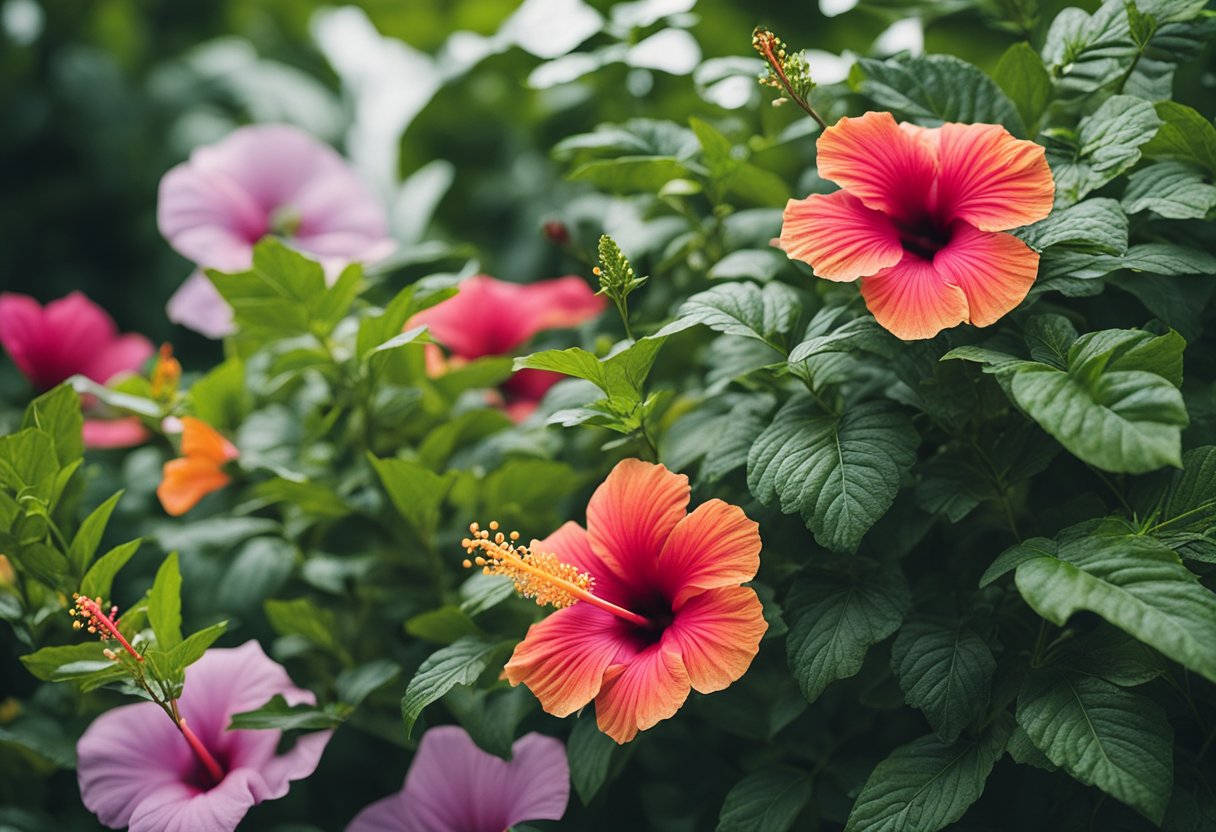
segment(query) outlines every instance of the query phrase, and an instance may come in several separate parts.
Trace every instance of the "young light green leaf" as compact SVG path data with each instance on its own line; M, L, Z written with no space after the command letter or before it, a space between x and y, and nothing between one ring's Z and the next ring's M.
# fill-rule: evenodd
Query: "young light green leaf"
M1014 43L1003 53L993 73L993 80L1008 96L1016 106L1024 124L1033 132L1050 99L1052 91L1051 78L1039 56L1027 42Z
M1209 680L1216 681L1216 654L1210 646L1216 643L1216 598L1166 545L1148 536L1134 536L1105 533L1088 535L1059 544L1058 554L1028 560L1018 565L1015 578L1018 591L1031 607L1050 622L1063 626L1076 612L1086 610L1095 613L1118 628Z
M1030 677L1018 698L1017 721L1035 745L1052 762L1083 783L1096 786L1121 801L1136 808L1157 824L1162 820L1170 795L1173 777L1172 748L1173 731L1162 708L1148 698L1095 677L1062 673L1043 673Z
M442 697L457 685L472 685L493 664L505 657L506 652L513 646L511 642L500 642L474 636L468 636L434 653L421 665L409 684L401 703L402 715L407 737L411 734L414 724L425 707Z
M866 652L870 646L886 638L898 628L910 604L908 588L901 574L893 569L860 568L847 575L809 567L799 575L786 598L784 612L790 628L787 638L787 656L790 668L808 700L813 702L831 682L855 675L860 669Z
M109 598L114 577L137 551L142 541L137 539L115 547L94 562L82 579L79 592L83 595L93 598L101 597L103 600Z
M1142 148L1143 153L1150 158L1188 163L1200 166L1212 174L1216 174L1216 125L1194 109L1178 102L1163 101L1156 104L1156 112L1162 123L1156 134Z
M88 567L100 543L111 515L124 492L118 491L94 510L81 524L69 547L68 555L76 574L83 574Z
M717 832L784 832L792 827L799 814L810 800L812 781L809 773L793 768L781 767L767 769L750 774L734 785L726 796L716 828Z
M847 832L935 832L960 819L967 810L983 793L987 777L1004 752L1011 728L1007 721L998 719L977 739L960 740L946 744L932 736L919 739L898 748L874 769L857 798L846 825Z
M434 533L439 521L439 510L453 482L452 476L437 474L425 466L417 462L395 458L379 459L369 455L369 459L394 505L398 511L425 540L429 540Z
M83 422L80 398L70 384L64 383L34 399L26 408L21 428L37 428L50 436L54 442L56 453L60 466L66 466L82 458L84 451L82 434Z
M164 560L158 570L152 587L148 596L148 619L157 640L158 649L168 652L182 642L181 625L181 588L182 582L179 569L177 552L173 552Z
M921 709L941 740L951 742L957 739L965 727L982 715L987 707L992 676L996 668L996 662L987 644L973 631L961 625L925 620L915 620L904 624L892 645L892 666L908 705Z
M322 707L306 704L289 705L281 694L276 694L266 703L257 709L233 714L228 730L255 730L308 731L332 729L341 724L350 713L350 708L337 703Z
M765 504L778 503L783 513L800 512L818 542L835 551L855 551L866 531L888 510L898 491L901 476L913 463L919 438L902 410L888 401L874 401L852 406L839 415L824 412L809 395L803 394L790 399L752 446L747 463L749 490Z

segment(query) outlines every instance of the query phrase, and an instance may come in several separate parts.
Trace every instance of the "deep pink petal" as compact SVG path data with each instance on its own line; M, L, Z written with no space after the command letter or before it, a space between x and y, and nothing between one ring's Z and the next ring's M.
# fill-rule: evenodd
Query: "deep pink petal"
M801 200L790 200L785 210L780 240L781 247L791 259L796 259L811 264L816 276L830 280L849 281L874 274L884 268L897 264L904 254L896 228L888 216L865 206L859 199L842 190L829 195L813 195Z
M626 459L618 463L593 494L587 507L587 524L592 549L618 578L635 586L655 586L659 555L671 532L685 515L690 497L689 481L685 475L673 473L663 466L632 459Z
M147 441L151 435L138 417L131 416L114 419L85 419L83 426L83 440L86 447L93 449L110 449L134 447Z
M686 600L706 590L740 584L754 578L760 563L761 540L757 523L749 519L739 507L714 499L702 504L678 522L664 544L658 563L658 577L666 598L670 599L673 609L679 610Z
M862 281L862 294L869 309L879 324L901 339L910 340L931 338L944 329L952 327L969 319L967 299L962 289L935 269L933 264L913 254L907 254L902 262Z
M817 142L817 165L820 176L835 182L870 208L902 219L915 219L925 215L934 204L937 163L932 152L932 143L922 134L902 130L889 112L869 112L858 118L843 118L823 132Z
M990 326L1018 306L1027 295L1037 275L1039 255L1012 234L981 231L963 223L958 223L949 244L935 255L934 268L945 278L961 287L967 298L971 323L976 326Z
M524 306L519 312L529 318L530 336L542 330L574 327L599 315L606 308L607 300L598 294L581 277L571 275L525 285L521 294Z
M940 164L938 196L941 216L946 220L961 219L983 231L1002 231L1030 224L1045 218L1050 213L1054 199L1054 181L1042 146L1030 141L1015 139L1003 126L988 124L961 124L947 123L939 130Z
M637 653L636 627L591 604L581 602L553 613L530 627L523 641L518 644L504 669L504 675L512 685L525 684L537 698L545 711L559 717L565 717L585 706L600 692L606 670L614 662Z
M48 388L55 385L54 375L58 375L58 369L47 365L44 347L45 337L42 308L32 297L14 293L0 293L0 342L16 366L36 388Z
M615 665L607 672L603 688L596 698L596 718L601 731L622 744L634 738L639 731L649 729L659 722L674 715L687 699L691 689L689 677L677 649L659 642L651 645L627 662Z
M88 360L80 372L97 382L104 384L122 374L138 372L155 351L153 344L144 335L134 334L126 334L113 339Z
M235 332L232 309L202 272L196 271L187 278L169 300L166 311L169 320L213 339L223 338Z
M767 629L762 606L756 593L748 587L732 586L707 591L693 597L678 611L672 624L664 631L663 642L676 648L687 671L692 687L703 694L724 689L744 675L758 651L760 640Z

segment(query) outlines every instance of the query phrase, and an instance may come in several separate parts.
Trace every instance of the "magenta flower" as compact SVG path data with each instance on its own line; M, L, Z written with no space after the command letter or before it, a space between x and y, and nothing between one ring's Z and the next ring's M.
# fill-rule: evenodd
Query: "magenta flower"
M381 205L338 153L299 128L283 125L259 125L238 129L220 142L195 149L189 160L173 168L162 178L159 191L158 222L161 232L175 250L202 267L235 273L251 268L253 245L267 235L279 235L301 251L320 260L331 278L351 262L371 263L387 257L396 246L388 235L386 218ZM231 310L201 273L195 272L169 301L169 319L212 337L221 337L232 330Z
M37 389L47 390L78 374L104 384L123 374L137 371L154 351L152 343L140 334L119 334L113 319L79 291L43 306L27 295L0 292L0 342L16 366ZM90 448L128 447L144 441L148 434L136 417L113 420L85 419L84 440Z
M599 315L607 304L583 279L573 275L526 284L518 284L478 274L462 282L457 295L413 317L408 326L426 324L432 337L450 351L453 365L489 356L510 355L534 336L543 331L576 326ZM567 376L551 371L525 369L516 372L501 387L505 410L515 421L521 421L534 411L549 389ZM432 370L444 371L445 361L432 361Z
M568 764L562 742L533 732L514 742L511 761L504 761L478 748L464 730L455 726L441 726L425 733L401 791L368 806L349 825L346 832L501 832L528 820L560 820L566 810L570 789Z
M223 772L222 779L213 777L173 722L157 704L146 702L119 707L96 718L77 744L79 784L83 802L108 828L130 827L131 832L232 832L254 804L285 796L291 783L313 773L332 732L318 732L301 737L287 753L276 754L280 730L227 730L233 714L258 708L279 693L291 704L316 702L313 694L295 687L282 667L268 658L255 640L236 648L211 650L186 670L185 691L177 703L182 717Z

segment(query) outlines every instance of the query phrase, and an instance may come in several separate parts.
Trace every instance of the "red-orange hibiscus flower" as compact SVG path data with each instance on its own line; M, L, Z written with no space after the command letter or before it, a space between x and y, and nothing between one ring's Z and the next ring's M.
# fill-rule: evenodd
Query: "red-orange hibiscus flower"
M603 311L607 302L595 293L582 278L573 275L529 284L518 284L479 274L462 282L457 295L413 317L408 326L427 325L431 335L451 352L454 364L488 356L509 355L541 331L575 326L595 317ZM515 372L501 387L505 410L517 422L534 412L547 390L567 376L554 372L526 369ZM442 372L445 364L436 352L427 357L432 372Z
M818 277L836 281L862 280L861 293L878 322L901 339L923 339L963 322L987 327L1022 302L1037 274L1039 256L1017 237L1002 232L1044 219L1052 208L1054 183L1041 146L1013 138L1001 125L948 123L932 129L897 123L889 113L870 112L858 118L843 118L818 139L818 173L841 186L841 191L788 202L779 242L789 257L809 263Z
M239 456L237 449L213 428L196 418L187 416L181 419L183 429L181 447L182 457L166 462L163 467L162 480L157 489L157 495L165 511L170 515L179 516L189 511L205 496L227 485L231 480L222 466Z
M660 466L632 459L619 462L588 504L586 530L572 521L530 547L517 547L502 535L474 527L465 548L487 572L510 575L523 595L563 608L531 627L504 669L512 685L527 684L548 713L564 718L594 700L599 728L621 744L677 712L693 688L705 694L726 688L747 671L767 627L756 592L740 584L755 577L761 546L758 526L737 507L714 499L687 513L690 491L687 478Z

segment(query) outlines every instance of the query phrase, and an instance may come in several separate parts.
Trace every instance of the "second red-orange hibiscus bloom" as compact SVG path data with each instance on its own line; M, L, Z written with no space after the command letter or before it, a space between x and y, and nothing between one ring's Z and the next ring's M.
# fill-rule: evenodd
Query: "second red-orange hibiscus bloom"
M587 529L571 522L527 548L512 543L519 537L473 527L465 548L486 571L511 576L522 594L561 609L530 628L506 665L505 676L513 685L526 684L550 713L564 718L594 700L599 728L621 744L677 712L693 689L705 694L724 689L747 672L767 628L756 591L740 585L756 576L761 546L758 526L737 507L714 499L687 513L690 491L687 478L660 466L632 459L620 462L593 495L587 509Z
M843 190L788 202L780 242L789 257L809 263L818 277L836 281L862 280L861 291L867 305L879 323L901 339L923 339L961 323L989 326L1017 306L1025 297L1036 276L1039 256L1017 237L1003 232L1044 219L1052 208L1054 183L1041 146L1013 138L1001 125L948 123L931 129L896 123L890 113L869 112L858 118L843 118L818 139L818 172Z

